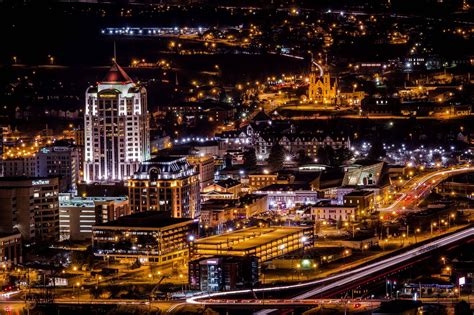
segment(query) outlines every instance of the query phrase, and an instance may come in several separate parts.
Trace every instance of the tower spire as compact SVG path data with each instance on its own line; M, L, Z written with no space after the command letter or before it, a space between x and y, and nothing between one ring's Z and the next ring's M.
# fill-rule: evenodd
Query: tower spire
M116 51L116 43L114 39L113 46L113 61L116 62L117 62Z

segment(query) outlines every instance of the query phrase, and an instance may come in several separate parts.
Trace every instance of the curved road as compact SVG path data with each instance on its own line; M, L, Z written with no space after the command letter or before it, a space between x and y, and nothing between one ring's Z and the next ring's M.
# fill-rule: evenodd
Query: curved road
M462 230L420 246L406 252L404 252L394 257L390 257L377 262L322 279L299 284L262 288L252 290L251 289L212 293L189 298L185 302L192 304L206 304L206 302L201 300L209 298L220 298L228 296L232 296L238 294L246 294L254 292L268 292L292 289L299 289L314 286L318 287L293 298L299 300L322 294L333 289L362 279L368 276L386 269L408 261L425 254L440 247L446 246L467 238L474 236L474 226L467 229Z
M395 211L400 212L410 211L404 209L415 205L423 198L436 186L448 177L459 174L469 172L474 172L474 167L468 166L464 166L464 167L432 172L415 179L404 191L398 199L393 202L390 206L376 209L382 213Z

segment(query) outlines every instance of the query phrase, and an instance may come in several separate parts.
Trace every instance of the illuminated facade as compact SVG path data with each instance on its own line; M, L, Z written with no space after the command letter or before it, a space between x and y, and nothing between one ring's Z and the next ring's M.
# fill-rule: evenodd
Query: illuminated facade
M327 68L323 70L319 65L317 67L313 61L309 78L308 97L310 103L328 105L340 104L351 105L360 105L361 101L365 96L364 92L355 90L357 86L355 86L352 92L342 92L338 87L338 83L337 79L332 79Z
M213 236L197 240L193 243L192 250L192 255L197 256L254 256L258 257L259 262L264 262L279 256L309 247L313 247L313 227L303 227L277 226L276 227L262 228L255 227L243 229L228 233Z
M60 192L77 191L77 183L79 179L80 155L78 148L76 146L65 144L56 144L48 146L42 148L32 156L19 157L14 159L8 159L4 161L4 175L7 177L16 177L20 176L35 177L59 176L60 180Z
M258 259L252 256L250 257L246 256L242 257L232 256L222 256L218 257L203 258L189 262L189 284L191 289L195 290L212 292L221 291L225 291L246 288L251 288L256 286L258 282L259 269L258 264Z
M74 241L80 241L92 238L92 226L96 224L109 222L130 214L128 199L127 197L72 197L66 194L60 195L59 208L60 239L64 240L68 239Z
M119 181L131 177L141 162L147 160L150 155L149 124L149 115L147 109L147 94L145 89L134 83L118 64L114 63L103 81L96 86L88 88L86 92L86 102L84 120L84 130L85 146L84 181L90 182Z
M132 213L151 211L171 211L172 217L179 218L197 218L200 214L200 193L199 176L194 167L191 166L185 157L156 157L142 163L138 170L128 182L129 188L129 195L130 205Z
M312 70L310 74L309 81L309 87L308 94L310 101L311 101L317 104L334 104L336 100L337 96L337 81L331 79L329 72L323 74L322 80L321 80L319 71Z
M138 259L142 263L148 263L162 265L166 265L183 264L188 262L189 254L189 243L193 241L197 231L197 225L192 219L178 218L171 218L169 212L152 212L138 213L122 217L115 221L96 225L92 227L92 246L95 255L106 259L112 258L125 262L134 262Z
M58 178L34 178L18 177L8 178L0 178L0 232L11 233L18 229L24 240L30 241L59 240L59 205L58 200L59 190L59 182Z
M17 232L9 234L5 233L0 233L0 264L8 267L19 264L23 263L22 245L21 234Z

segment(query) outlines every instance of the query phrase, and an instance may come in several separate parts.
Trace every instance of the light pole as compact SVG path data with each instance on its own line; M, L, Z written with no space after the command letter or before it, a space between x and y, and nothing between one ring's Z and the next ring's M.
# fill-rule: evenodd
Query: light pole
M80 284L81 286L80 282L76 282L75 285L77 287L76 292L77 290L77 304L79 304L80 294ZM73 287L73 292L74 290L74 285Z
M433 228L437 226L437 223L436 222L432 222L431 227L430 225L431 229L431 235L433 235Z

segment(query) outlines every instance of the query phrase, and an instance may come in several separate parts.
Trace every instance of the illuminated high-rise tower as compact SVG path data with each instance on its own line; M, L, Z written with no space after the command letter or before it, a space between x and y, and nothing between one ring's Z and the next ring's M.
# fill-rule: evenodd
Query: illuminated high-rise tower
M147 96L146 89L135 83L115 61L104 79L95 86L89 87L86 92L86 100L84 118L84 140L85 144L84 161L84 181L89 182L97 182L118 181L129 178L137 169L140 163L150 158L149 129L149 115L147 109Z

